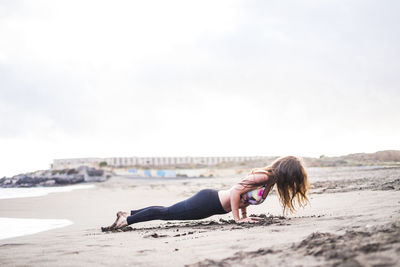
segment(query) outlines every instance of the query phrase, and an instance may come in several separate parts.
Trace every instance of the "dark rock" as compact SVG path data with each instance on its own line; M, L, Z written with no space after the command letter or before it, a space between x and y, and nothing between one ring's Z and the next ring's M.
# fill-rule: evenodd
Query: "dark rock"
M50 180L45 181L47 182L42 183L42 186L52 186L56 185L56 181L54 179L50 179Z
M106 174L104 170L92 168L86 166L82 166L77 168L57 170L49 170L39 171L31 173L21 174L16 175L10 178L4 177L0 179L0 187L24 187L47 186L53 186L73 184L85 182L101 182L111 177L109 173Z
M90 176L103 176L104 174L104 170L99 169L95 169L93 168L91 169L87 169L87 174Z
M16 183L17 185L30 184L36 184L36 183L35 179L29 176L23 176L22 178L18 179Z
M67 171L67 175L78 174L79 172L75 169L70 169Z
M74 184L78 183L83 182L85 181L84 176L85 175L79 174L75 175L69 176L53 177L53 178L56 184L63 185L70 184Z

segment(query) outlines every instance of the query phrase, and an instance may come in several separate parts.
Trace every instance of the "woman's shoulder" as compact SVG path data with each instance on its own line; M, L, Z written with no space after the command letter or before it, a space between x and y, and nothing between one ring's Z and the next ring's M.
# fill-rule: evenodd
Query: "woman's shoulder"
M264 169L252 169L249 174L263 173L267 175L269 174L268 171L267 171Z
M271 174L269 171L262 168L254 168L249 172L248 176L251 176L259 183L267 184L274 183L274 180L272 176L271 178Z
M258 185L264 184L268 179L268 172L262 169L253 169L244 177L243 177L242 181L248 181L253 184L260 184Z

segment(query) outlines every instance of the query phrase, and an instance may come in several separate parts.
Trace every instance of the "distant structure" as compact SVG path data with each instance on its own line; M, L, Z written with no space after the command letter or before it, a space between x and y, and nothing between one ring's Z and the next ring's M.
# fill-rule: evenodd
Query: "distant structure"
M265 160L270 160L271 157L252 156L250 157L193 157L188 156L184 157L123 157L101 158L83 158L61 159L53 159L52 169L58 169L75 168L84 165L84 166L97 167L101 165L105 166L118 168L133 167L171 167L180 166L184 167L195 166L213 166L225 163L238 163L250 161Z

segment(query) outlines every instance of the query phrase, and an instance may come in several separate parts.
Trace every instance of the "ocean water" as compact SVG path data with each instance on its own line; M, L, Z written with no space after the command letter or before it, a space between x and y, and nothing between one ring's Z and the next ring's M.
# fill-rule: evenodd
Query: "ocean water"
M62 219L30 219L22 218L24 219L16 218L0 218L0 240L21 236L33 234L45 231L67 226L73 224L73 222L68 220Z
M44 196L50 193L65 192L69 192L73 190L80 189L86 189L94 187L95 186L91 184L87 184L85 185L74 185L54 187L44 187L22 188L0 188L0 200L3 199L17 198L30 197L37 197Z
M73 224L72 221L64 219L42 219L20 218L16 218L0 217L0 240L21 236L28 235L63 227ZM50 193L69 192L73 190L93 188L95 186L91 184L86 184L84 185L75 185L55 187L46 187L24 188L0 188L0 206L1 204L1 200L14 198L35 197L39 197L44 196Z

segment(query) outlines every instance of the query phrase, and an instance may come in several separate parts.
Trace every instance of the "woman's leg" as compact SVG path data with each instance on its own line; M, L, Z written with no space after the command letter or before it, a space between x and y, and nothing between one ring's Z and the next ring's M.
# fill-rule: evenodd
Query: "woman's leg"
M168 208L161 206L151 206L138 210L134 211L130 211L132 215L127 217L127 223L130 224L147 221L160 219L158 220L164 220L166 217L168 213Z
M147 208L144 208L136 210L131 210L130 215L133 215L139 212L149 208L150 207L145 207ZM150 206L153 207L158 207L162 208L164 206Z
M132 215L127 217L127 223L130 224L147 221L154 220L184 220L184 216L186 215L188 210L186 207L186 199L173 205L169 207L159 206L152 206L148 207L138 210L131 211Z
M157 206L153 206L138 210L131 211L131 216L128 216L126 220L128 224L153 220L190 220L206 218L215 214L221 214L226 213L223 209L219 200L218 191L210 189L204 189L199 192L190 198L175 204L169 207Z

